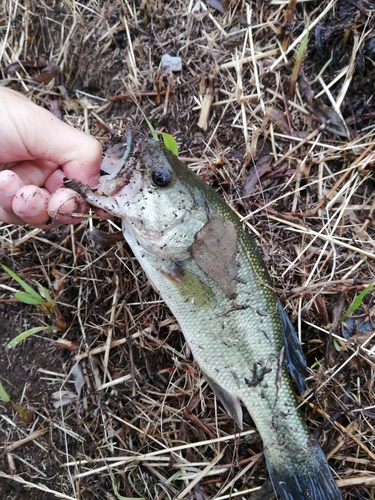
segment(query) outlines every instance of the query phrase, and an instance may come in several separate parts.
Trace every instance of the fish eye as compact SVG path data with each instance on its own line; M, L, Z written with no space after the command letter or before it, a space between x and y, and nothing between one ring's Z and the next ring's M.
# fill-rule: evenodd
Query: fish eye
M166 187L170 184L171 180L171 173L170 171L166 169L161 167L157 167L152 173L152 180L155 185L159 187Z

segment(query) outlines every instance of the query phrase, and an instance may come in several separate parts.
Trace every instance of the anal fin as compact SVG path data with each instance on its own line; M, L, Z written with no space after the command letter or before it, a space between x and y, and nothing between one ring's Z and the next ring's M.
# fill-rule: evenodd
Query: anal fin
M225 389L212 379L203 372L206 379L208 383L212 389L214 393L224 407L227 412L231 418L235 421L238 427L242 430L243 428L243 414L241 404L237 396L236 396Z
M288 371L297 385L300 394L304 393L306 387L305 383L306 373L306 361L296 332L289 317L285 311L280 301L278 301L279 310L283 325L283 331L285 350L284 363Z

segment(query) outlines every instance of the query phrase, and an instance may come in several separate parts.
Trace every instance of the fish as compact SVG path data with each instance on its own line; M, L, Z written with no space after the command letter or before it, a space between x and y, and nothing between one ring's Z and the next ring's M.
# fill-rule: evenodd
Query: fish
M322 449L309 433L300 411L292 379L301 395L305 390L306 363L301 346L293 326L274 290L273 284L257 246L227 203L161 143L134 129L128 129L125 153L113 174L102 175L98 186L92 187L75 184L74 188L92 205L121 218L124 237L154 288L158 291L174 315L195 359L212 389L228 413L242 430L243 414L242 403L250 414L262 439L267 468L276 495L283 500L338 500L342 498Z

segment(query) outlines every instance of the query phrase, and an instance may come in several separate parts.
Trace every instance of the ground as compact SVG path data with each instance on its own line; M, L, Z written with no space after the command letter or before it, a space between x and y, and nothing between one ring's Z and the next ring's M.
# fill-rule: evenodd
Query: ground
M302 412L312 435L322 444L344 499L375 499L374 364L374 293L361 294L375 281L374 179L375 3L363 0L208 2L135 2L109 1L9 2L4 6L0 20L1 84L19 91L75 127L91 133L105 145L122 135L128 123L147 131L143 116L132 100L136 100L156 129L173 135L179 145L179 156L233 207L258 243L279 295L300 336L309 368L308 391L301 400ZM91 219L75 226L44 230L0 224L0 261L32 285L35 279L48 289L64 321L13 298L20 286L4 272L0 272L0 304L1 324L0 379L13 401L34 413L26 423L5 403L0 403L0 498L16 500L147 498L207 499L249 498L268 478L259 436L247 412L241 433L214 398L191 355L174 318L151 287L125 243L108 237L116 232L118 223ZM50 324L54 331L39 332L11 349L6 348L9 341L25 329ZM181 57L182 69L174 72L159 65L163 54ZM91 235L92 227L105 232L104 237Z

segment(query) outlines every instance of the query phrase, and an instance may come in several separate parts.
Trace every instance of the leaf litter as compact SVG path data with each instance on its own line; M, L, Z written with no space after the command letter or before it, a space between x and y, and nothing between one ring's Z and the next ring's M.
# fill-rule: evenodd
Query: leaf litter
M375 498L374 400L375 336L373 291L362 295L360 306L341 321L361 293L374 283L374 165L375 161L374 46L375 3L368 1L348 2L343 0L246 2L190 3L174 0L168 4L113 1L18 2L11 0L4 5L0 24L2 84L17 90L77 128L91 133L105 144L113 143L129 123L148 130L141 112L132 101L134 97L157 132L172 134L178 145L179 156L232 206L259 244L278 293L300 336L309 367L308 391L300 404L311 432L321 442L345 499ZM69 325L62 334L35 335L7 352L5 347L19 332L45 324L43 312L14 300L10 276L0 274L0 310L2 325L1 377L14 401L34 410L36 418L32 424L23 423L2 403L0 493L4 498L37 499L171 498L202 499L250 498L267 477L260 439L247 413L241 434L215 399L190 354L175 321L146 279L127 247L116 238L117 222L90 219L76 226L50 231L0 224L1 262L30 282L36 280L48 289ZM181 58L183 70L175 72L159 68L163 54ZM293 93L289 95L292 74L301 43L307 39ZM67 396L56 408L54 393ZM90 239L91 230L109 235ZM73 366L80 366L79 378L72 373Z

